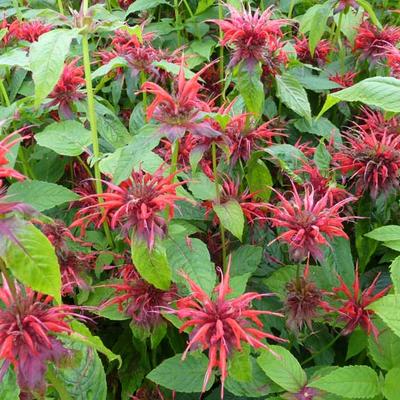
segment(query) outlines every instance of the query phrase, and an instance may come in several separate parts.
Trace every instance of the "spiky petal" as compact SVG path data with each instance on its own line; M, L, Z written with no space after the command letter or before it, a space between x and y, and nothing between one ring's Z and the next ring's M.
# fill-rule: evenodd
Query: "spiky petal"
M21 181L25 179L25 176L20 173L14 169L8 166L9 162L7 155L13 146L14 146L29 136L20 136L19 133L21 131L17 131L10 134L1 140L0 141L0 187L2 186L4 178L13 178Z

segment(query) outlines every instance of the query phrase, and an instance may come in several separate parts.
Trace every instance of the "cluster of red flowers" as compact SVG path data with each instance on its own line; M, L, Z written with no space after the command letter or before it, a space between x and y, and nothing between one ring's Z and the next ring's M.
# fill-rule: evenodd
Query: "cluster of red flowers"
M42 23L41 21L22 21L16 20L10 23L9 24L5 18L1 24L0 28L5 28L8 30L5 36L0 40L7 46L11 41L24 41L32 43L37 41L41 35L49 31L53 28L52 25Z

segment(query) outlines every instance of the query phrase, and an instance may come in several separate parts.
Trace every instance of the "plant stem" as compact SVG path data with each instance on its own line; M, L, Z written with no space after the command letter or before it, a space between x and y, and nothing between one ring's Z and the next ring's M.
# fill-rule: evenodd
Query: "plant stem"
M215 141L214 143L213 141L211 150L212 152L212 162L214 179L216 195L216 203L220 205L220 190L218 182L217 159L217 150ZM222 252L223 271L225 274L226 270L226 249L225 230L221 222L220 223L219 225L220 227L221 240Z
M175 21L175 25L178 29L177 30L177 42L179 48L181 45L181 34L180 30L182 25L181 18L179 10L179 0L174 0Z
M60 400L72 400L72 398L67 391L64 384L63 383L56 375L52 366L49 366L47 372L47 377L48 379L52 385L57 391L60 397Z
M344 55L343 51L344 49L342 44L341 35L341 30L343 18L343 12L340 12L336 31L335 36L335 42L337 42L339 47L339 53L340 67L341 73L344 73Z
M146 113L147 107L147 92L143 91L142 94L143 107L144 113ZM140 74L140 79L141 87L147 80L147 79L146 75L144 71L141 71Z
M101 174L99 166L100 151L96 117L95 111L94 96L92 84L89 47L88 38L88 34L85 30L82 35L82 48L85 78L87 93L87 114L90 125L94 159L94 174L96 186L96 191L97 195L102 195L103 191L101 179ZM113 241L107 221L103 221L103 228L108 242L111 247L113 247ZM88 0L84 0L83 5L83 13L86 14L88 9ZM104 203L101 196L98 199L99 204Z
M188 0L183 0L184 3L188 11L191 18L195 17L194 16L193 12L190 7L190 6L187 1Z
M288 18L291 19L293 14L294 4L295 6L295 0L291 0L290 2L288 14Z
M179 139L176 139L173 145L171 160L170 173L171 175L176 173L178 164L179 148Z
M219 38L220 42L219 55L219 72L221 85L224 81L225 76L224 65L224 48L221 42L223 39L223 32L221 27L219 27ZM221 0L219 0L218 3L218 16L220 20L224 20L223 10L223 6Z
M302 362L301 365L303 366L310 362L311 361L317 356L332 347L341 336L341 333L338 334L338 335L333 338L330 342L321 349Z
M5 87L3 81L3 79L0 79L0 91L4 100L6 107L9 107L11 104Z
M64 14L64 10L62 0L57 0L59 11L61 14Z

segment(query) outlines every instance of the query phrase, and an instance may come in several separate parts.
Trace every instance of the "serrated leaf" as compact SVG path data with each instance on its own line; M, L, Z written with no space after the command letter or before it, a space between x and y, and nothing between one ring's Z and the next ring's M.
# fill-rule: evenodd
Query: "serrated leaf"
M229 367L228 372L231 377L236 380L240 382L247 382L251 381L252 377L252 366L250 354L250 347L248 344L244 344L241 351L236 350L230 357L229 362Z
M135 237L134 235L131 241L131 254L132 260L135 266L142 278L161 290L168 290L170 286L171 282L172 273L170 265L169 265L165 250L159 242L155 243L154 247L150 250L145 241Z
M386 374L382 392L387 400L398 400L398 398L400 391L400 369L399 367L391 369L387 374Z
M29 61L33 79L35 86L35 105L37 108L52 90L58 81L64 68L64 61L69 51L70 45L73 39L77 37L77 30L55 29L40 36L39 40L31 45L29 55Z
M348 366L346 367L338 368L331 372L323 376L308 383L308 386L322 390L336 395L343 396L350 399L355 399L372 398L378 395L380 391L380 386L378 376L372 368L365 366Z
M307 120L311 120L311 110L307 94L305 90L296 77L288 73L284 73L284 74L276 76L277 91L277 95L284 104L290 109L299 115L307 119Z
M257 362L267 376L276 383L288 392L295 393L301 390L307 382L307 375L295 357L286 349L280 346L273 345L269 346L272 352L264 349L261 350L261 355L258 357ZM272 354L273 351L276 355Z
M391 241L399 241L400 239L400 226L398 225L386 225L388 226L384 226L377 228L370 232L365 234L366 237L373 239L377 241L384 241L382 242Z
M37 228L33 225L28 223L16 232L16 236L22 248L11 243L9 244L6 252L5 259L7 266L12 272L14 276L24 284L36 291L50 295L59 303L61 303L61 277L59 263L53 247L45 235Z
M9 366L7 371L4 376L0 382L0 400L20 400L20 391L19 387L17 383L15 372L11 366ZM0 371L4 363L0 362Z
M255 272L257 268L261 261L263 252L263 248L259 246L249 245L246 244L241 246L233 251L231 254L231 266L230 273L232 277L236 276L240 276L249 273Z
M330 1L325 2L316 6L313 17L310 23L309 46L311 55L315 55L314 54L315 49L322 37L327 27L326 24L327 20L331 13L332 5Z
M393 260L393 261L390 266L390 272L391 278L394 288L395 294L400 294L400 256Z
M196 352L197 353L189 353L185 360L182 362L182 354L178 354L164 361L157 367L147 375L148 379L164 387L178 392L189 393L200 393L202 389L204 378L208 364L208 359L204 354ZM210 389L214 382L214 375L212 372L206 390Z
M210 261L210 255L206 245L200 240L192 237L188 242L183 238L165 240L165 245L169 262L173 270L173 280L176 282L188 283L179 274L180 271L184 271L205 291L210 295L215 285L216 277L214 264Z
M215 199L216 193L215 184L205 174L201 172L196 172L190 180L188 184L188 188L196 199L205 200L210 200Z
M254 193L254 197L260 199L264 201L268 201L271 195L273 182L271 174L268 168L262 160L258 159L251 158L247 164L247 172L246 177L249 187L251 193Z
M40 146L48 148L61 155L72 156L77 156L83 153L86 147L88 147L91 143L91 133L80 123L69 119L68 121L56 122L49 125L41 132L35 135L35 139Z
M11 185L8 190L9 201L19 201L30 205L39 211L44 211L71 201L75 201L79 199L79 196L75 193L63 186L52 183L39 181L29 181L28 180L21 182L17 182Z
M326 148L325 144L321 141L317 147L316 147L313 159L317 167L320 171L328 170L330 166L330 164L332 157L331 155Z
M114 113L110 112L105 113L97 112L96 114L99 134L109 143L116 149L126 145L132 141L132 137L126 128L120 120Z
M166 71L176 76L178 76L180 71L181 66L167 61L166 60L163 60L159 61L155 61L151 64ZM196 75L191 70L185 67L184 68L184 74L186 79L190 79L194 77Z
M214 204L213 208L219 219L224 228L225 228L241 241L244 227L244 215L240 205L237 200L231 199L225 203L219 204Z
M29 63L28 54L26 50L19 48L14 48L3 53L0 57L0 66L7 66L12 67L16 66L29 70Z
M130 5L126 12L125 16L127 17L129 14L134 13L140 11L151 9L163 4L169 4L168 1L164 0L135 0L135 2Z
M348 345L346 356L346 360L347 360L353 357L361 352L367 347L368 343L368 337L364 331L362 329L358 328L351 334Z
M122 67L127 67L128 63L125 58L119 56L112 59L106 64L95 70L92 74L92 79L97 79L95 78L101 77L107 74L113 70L114 69Z
M389 294L378 300L369 305L368 309L375 311L375 312L397 336L400 336L400 296L396 295L391 295Z

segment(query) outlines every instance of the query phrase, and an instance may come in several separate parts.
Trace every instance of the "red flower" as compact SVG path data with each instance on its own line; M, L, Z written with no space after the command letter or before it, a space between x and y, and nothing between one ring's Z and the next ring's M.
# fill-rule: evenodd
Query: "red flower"
M152 82L145 82L142 87L142 91L155 95L153 102L147 107L147 119L153 118L160 123L160 132L166 135L170 141L183 137L186 132L198 136L215 137L221 134L212 128L211 122L204 120L203 113L211 112L209 105L199 97L199 92L202 87L197 81L200 76L208 66L207 66L194 75L190 80L186 81L182 64L178 77L178 83L176 92L172 95L158 85Z
M161 313L162 309L168 306L176 297L177 293L174 285L167 291L160 290L155 287L141 278L133 266L128 264L123 267L121 275L123 279L123 283L109 285L115 289L115 296L102 305L107 307L113 304L118 304L121 312L130 317L135 324L145 329L150 329L160 324L163 320Z
M396 135L400 134L400 119L397 115L386 119L384 113L380 111L370 109L363 106L362 111L362 115L358 117L358 122L354 127L360 127L364 130L370 133L375 133L376 136L380 137L384 135L385 133L391 135Z
M351 219L354 217L341 217L340 212L344 205L355 200L355 197L349 197L330 206L330 194L328 190L322 198L317 199L314 187L311 185L305 187L305 192L301 198L293 182L292 183L293 190L290 194L290 200L276 191L280 204L276 206L271 204L269 206L273 216L268 218L274 227L281 227L284 231L274 241L279 240L288 243L290 256L295 261L301 261L311 256L315 259L320 260L323 258L322 248L329 245L327 238L341 237L349 239L343 229L343 222Z
M352 287L350 288L344 283L343 279L339 276L340 286L333 289L336 294L343 294L346 298L346 300L342 300L343 304L337 311L346 325L342 332L342 335L347 335L351 333L359 326L368 334L372 333L377 341L379 333L378 330L371 320L371 316L374 314L374 310L365 309L371 304L385 295L391 287L389 286L375 294L374 294L380 274L378 274L372 283L368 288L361 292L359 279L358 268L356 268L355 277Z
M247 221L252 225L256 220L262 223L265 221L265 217L267 206L265 203L257 202L255 199L256 193L250 193L249 189L246 189L242 192L240 192L240 182L238 179L236 182L227 176L222 182L220 196L220 204L224 204L230 200L236 200L239 204ZM213 201L207 201L202 204L206 207L206 214L209 214L213 209ZM215 215L214 220L215 225L219 222L217 215Z
M202 392L206 389L213 368L219 368L221 375L221 399L224 392L224 385L227 375L227 360L233 350L242 350L241 342L246 342L255 348L270 348L261 340L266 338L282 342L287 341L253 327L253 323L261 329L263 325L259 318L260 315L269 315L282 316L281 314L269 311L259 310L252 310L250 306L252 301L268 295L251 292L232 299L225 299L231 290L229 283L229 274L230 266L229 264L226 274L221 277L221 282L215 289L216 297L212 298L186 274L182 274L189 284L192 292L190 296L177 300L177 310L170 310L184 322L180 329L181 332L188 328L193 327L189 337L190 339L182 358L185 359L188 351L199 347L203 350L208 350L209 364L204 380Z
M81 226L85 227L96 219L98 228L106 218L110 218L111 228L121 227L124 235L128 235L131 228L141 238L147 241L149 248L153 248L156 237L163 237L166 231L166 222L162 212L168 209L169 213L168 218L173 218L175 201L185 199L176 195L176 188L185 182L173 183L174 175L163 177L163 169L159 168L153 175L141 170L132 172L132 176L118 186L106 181L107 189L105 193L90 195L81 199L83 200L103 198L103 203L90 205L78 211L77 216L71 227ZM101 214L104 208L104 215Z
M343 74L337 73L334 75L329 76L329 80L330 80L337 83L343 87L344 88L350 87L350 86L354 85L354 80L358 73L356 72L354 73L350 71ZM337 91L342 89L334 89L331 91Z
M328 56L332 49L331 43L327 39L320 40L315 48L313 56L311 53L309 47L309 42L307 38L302 38L302 39L295 37L295 42L294 46L298 57L301 62L309 64L315 64L321 66L325 64Z
M358 10L359 6L359 5L356 0L339 0L338 4L334 11L334 13L337 13L348 10L349 7L351 7L355 9L356 10Z
M273 8L269 6L260 16L259 9L253 13L249 10L243 8L241 12L231 5L226 5L230 13L230 17L224 20L213 20L220 28L224 32L224 37L221 42L222 47L228 44L233 47L233 53L229 66L234 66L244 60L250 68L253 68L256 62L260 62L266 65L270 64L271 55L275 50L270 48L270 43L274 43L276 48L276 43L283 35L280 28L285 24L287 24L288 20L282 19L271 19L273 12Z
M390 46L386 55L387 55L387 61L391 71L391 75L396 78L400 80L400 50L393 46Z
M375 64L379 60L385 57L388 52L388 46L395 46L400 40L400 27L385 26L380 32L377 27L371 24L367 21L365 21L358 27L356 38L355 36L354 51L360 52L360 59L362 60L369 59L371 63Z
M10 134L1 140L0 141L0 187L2 186L4 178L13 178L21 181L25 179L25 176L20 173L12 168L8 167L9 162L6 156L7 154L13 146L29 137L27 136L20 137L19 132L21 131L17 131Z
M75 315L70 306L51 306L52 298L36 293L30 289L16 286L18 296L15 300L7 284L0 289L0 299L4 305L0 309L0 359L5 360L2 370L3 375L11 363L13 364L17 375L18 383L22 390L27 392L38 391L44 394L45 388L44 376L47 369L47 363L51 361L57 363L70 353L59 340L55 338L54 334L71 332L67 319Z
M342 173L351 173L350 178L355 184L356 194L359 195L366 191L370 192L372 198L374 199L381 193L386 193L391 190L399 187L400 151L400 136L383 132L370 132L359 127L358 131L351 131L344 135L347 140L347 146L342 146L341 150L334 154L334 159Z
M38 41L39 37L43 34L50 31L53 27L51 25L45 24L39 21L20 21L16 20L10 24L9 29L9 33L8 31L9 38L13 38L30 42L34 42Z
M134 3L135 0L118 0L118 3L121 8L125 10L127 10L130 5Z
M78 59L74 59L71 63L65 65L61 76L58 82L48 97L55 99L48 104L49 107L59 105L59 112L69 119L73 118L73 115L71 107L72 103L84 97L84 94L78 90L80 86L85 84L84 74L82 66L78 67L76 66Z

